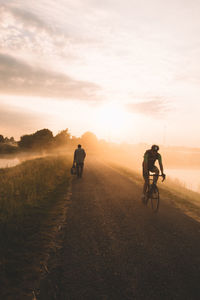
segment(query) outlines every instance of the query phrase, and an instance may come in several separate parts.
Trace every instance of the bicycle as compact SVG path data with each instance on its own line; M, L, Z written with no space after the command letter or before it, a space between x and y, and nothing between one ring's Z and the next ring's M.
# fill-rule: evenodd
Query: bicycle
M156 183L153 182L153 178L156 175L150 174L149 173L148 180L148 184L146 194L146 198L144 202L145 205L148 205L150 199L151 205L151 209L152 207L153 212L157 212L159 208L159 204L160 200L159 190L156 184ZM163 177L162 175L158 175L159 177ZM165 179L165 176L162 181L162 183ZM152 178L150 178L151 176Z

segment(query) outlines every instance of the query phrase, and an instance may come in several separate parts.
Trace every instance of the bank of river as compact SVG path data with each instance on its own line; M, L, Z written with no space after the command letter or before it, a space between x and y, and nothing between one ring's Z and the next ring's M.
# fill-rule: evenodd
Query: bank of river
M192 190L196 192L200 192L200 169L165 169L165 173L168 175L166 176L174 180L177 180L187 188Z

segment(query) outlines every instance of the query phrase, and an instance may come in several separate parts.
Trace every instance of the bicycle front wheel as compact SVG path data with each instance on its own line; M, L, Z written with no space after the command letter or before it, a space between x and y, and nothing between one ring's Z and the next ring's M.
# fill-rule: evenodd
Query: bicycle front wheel
M157 212L159 208L159 202L160 198L159 195L159 191L157 187L158 186L154 186L153 191L151 193L151 198L150 196L151 202L151 207L154 212Z

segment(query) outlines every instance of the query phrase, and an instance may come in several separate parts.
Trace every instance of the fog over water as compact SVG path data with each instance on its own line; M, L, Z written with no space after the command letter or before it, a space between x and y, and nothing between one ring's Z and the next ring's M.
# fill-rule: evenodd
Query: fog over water
M187 188L200 193L200 169L165 169L165 173L168 175L166 176L170 178L173 180L179 181L182 184Z
M0 168L4 168L11 167L15 166L20 163L20 160L16 158L11 158L13 159L0 159Z

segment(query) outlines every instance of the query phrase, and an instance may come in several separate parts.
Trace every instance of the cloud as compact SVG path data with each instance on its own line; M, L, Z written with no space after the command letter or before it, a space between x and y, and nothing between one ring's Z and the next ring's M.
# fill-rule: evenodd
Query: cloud
M7 105L5 105L1 103L0 112L0 126L1 130L0 134L4 136L13 136L18 139L19 139L19 137L25 134L29 134L34 132L34 131L38 130L38 125L41 129L42 128L46 127L46 123L48 122L48 115L46 115L29 111L25 111L22 109L18 107Z
M94 100L99 100L98 94L100 90L99 86L91 82L84 81L80 81L72 78L64 74L51 71L39 68L33 67L20 60L15 59L11 56L3 54L0 54L0 85L1 93L4 94L23 95L55 98L62 99Z
M1 128L6 127L6 128L9 127L15 129L19 127L19 123L21 127L27 128L35 124L44 120L44 115L41 114L41 115L37 113L25 112L19 108L15 107L6 106L2 106L2 104L1 103L0 114L0 126Z
M170 109L169 105L165 100L158 98L158 99L136 103L131 103L127 104L127 107L130 112L135 113L143 114L148 116L157 117L163 117Z
M27 8L22 9L18 7L8 6L5 5L0 8L0 50L7 54L16 55L23 57L25 56L44 61L48 60L53 61L57 60L57 58L66 59L68 63L78 57L76 52L78 47L77 42L79 38L74 38L67 25L63 28L56 25L60 22L53 20L41 13L37 15L35 11Z
M19 27L21 28L23 27L27 29L34 28L40 30L44 30L50 33L54 32L53 31L52 27L51 27L39 17L33 13L29 11L17 8L18 7L13 7L5 6L5 5L0 8L1 24L5 24L6 23L14 26L18 24ZM21 25L20 27L19 24Z

